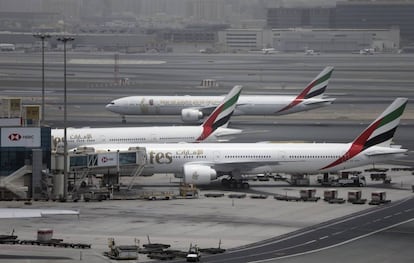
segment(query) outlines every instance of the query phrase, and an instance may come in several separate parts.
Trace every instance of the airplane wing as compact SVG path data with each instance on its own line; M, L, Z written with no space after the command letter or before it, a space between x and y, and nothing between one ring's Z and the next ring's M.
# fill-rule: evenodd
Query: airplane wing
M384 147L384 149L375 149L366 151L364 154L368 156L374 156L383 155L405 153L408 151L407 149L393 148Z
M41 217L49 215L79 215L79 211L69 210L64 210L42 209L34 209L12 208L0 208L0 217L1 219L10 218L34 218Z
M324 98L320 99L309 99L304 101L303 104L308 105L314 105L321 104L332 103L337 99L335 98Z
M230 172L228 171L241 170L246 171L253 170L256 168L266 166L271 166L278 165L281 163L277 161L271 162L267 162L264 164L263 162L251 161L244 161L242 162L227 162L212 164L213 165L209 166L217 171Z
M243 133L243 130L239 129L225 128L220 128L216 130L214 134L215 134L216 137L224 138L228 136L230 136L232 138L234 135Z
M198 107L192 107L187 109L192 109L201 111L202 112L204 116L208 116L209 115L214 111L217 106L218 105L208 105L210 106ZM244 103L236 103L236 106L247 105Z

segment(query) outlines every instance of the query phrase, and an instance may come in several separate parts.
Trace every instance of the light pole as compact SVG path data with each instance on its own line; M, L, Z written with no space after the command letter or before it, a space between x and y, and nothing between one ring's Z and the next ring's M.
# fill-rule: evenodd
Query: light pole
M44 66L45 66L44 59L44 45L45 39L52 37L48 34L42 33L37 33L32 35L35 36L33 37L40 39L41 39L42 45L42 99L41 118L41 125L43 126L45 122L45 80L45 76L44 71L45 73Z
M66 76L67 76L66 69L66 43L74 40L74 37L63 36L62 37L58 37L57 40L63 43L64 59L64 199L67 200L68 194L68 162L67 157L68 159L67 138L67 107Z

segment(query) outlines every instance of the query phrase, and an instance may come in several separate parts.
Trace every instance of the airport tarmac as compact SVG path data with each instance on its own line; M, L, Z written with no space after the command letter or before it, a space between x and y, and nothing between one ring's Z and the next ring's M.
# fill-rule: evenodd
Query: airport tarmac
M349 204L330 204L322 200L315 202L288 202L273 199L273 194L299 196L300 187L293 187L283 182L251 182L252 188L245 198L240 199L228 198L229 191L200 188L200 197L196 199L178 199L158 201L136 200L113 200L98 202L61 203L57 202L35 202L30 206L14 201L0 203L2 207L51 208L80 209L80 218L63 216L49 216L44 218L26 219L3 219L0 228L0 233L7 234L14 230L19 239L35 239L38 229L51 228L54 232L54 238L61 238L68 242L93 244L91 249L72 249L48 248L18 245L1 245L0 262L25 262L34 255L31 262L78 262L80 257L86 262L100 262L109 261L101 254L107 250L108 238L113 237L118 245L132 245L137 238L141 245L147 242L147 234L152 242L171 244L171 249L187 250L191 243L203 247L217 247L220 239L223 248L231 249L268 239L367 209L374 209L368 203L361 205ZM358 188L362 191L362 197L370 200L370 193L379 189L384 190L392 202L413 196L411 187L414 183L414 176L408 171L393 172L393 181L391 186L368 181L369 187ZM142 190L177 191L179 180L169 175L157 175L152 177L140 177L136 182ZM346 199L348 191L357 188L337 188L338 196ZM254 193L269 194L268 199L254 199L249 197ZM316 196L323 197L324 187L312 186L317 191ZM224 193L223 197L213 198L204 196L208 193ZM149 261L145 255L140 255L139 262ZM302 256L298 256L297 261L291 259L287 262L301 262ZM36 261L37 256L50 256L50 259L40 258ZM125 177L125 183L130 181Z
M121 126L119 116L105 111L104 105L112 99L128 95L145 94L224 94L234 84L244 84L246 93L266 93L292 94L303 88L324 66L331 65L335 67L327 94L338 99L332 106L309 112L277 117L236 117L230 125L245 128L259 133L239 137L240 141L294 140L340 142L350 141L358 134L397 96L410 98L395 138L396 142L412 151L414 147L412 136L414 121L414 107L411 102L414 98L414 56L407 54L393 54L368 56L337 54L322 54L313 58L298 54L283 54L272 56L242 55L159 54L122 56L131 60L153 61L158 60L166 62L159 64L120 64L119 77L129 77L130 84L123 86L113 84L114 76L114 64L96 63L96 58L105 61L112 58L114 54L90 54L68 53L70 59L86 58L90 61L68 60L68 126L80 127L85 126L99 127L112 125ZM101 254L107 250L107 238L114 237L118 244L132 244L137 237L144 244L148 233L152 242L169 243L176 249L187 249L190 243L196 243L202 247L216 247L220 238L224 248L232 248L267 239L329 220L373 208L367 205L338 204L334 205L323 202L293 202L277 201L270 197L264 200L258 199L205 198L204 193L221 192L221 190L202 189L200 199L192 200L146 201L138 200L73 203L35 202L31 207L57 207L82 210L80 219L57 216L40 219L1 220L0 234L7 234L14 228L20 239L34 239L38 228L54 228L54 237L69 241L92 243L92 250L65 249L23 246L0 246L0 262L79 262L109 262ZM413 223L406 224L345 245L316 253L280 260L276 262L317 262L335 259L335 262L377 262L383 256L383 262L389 261L387 255L393 255L393 262L410 262L414 255L412 250L406 250L412 243ZM40 54L3 54L0 58L0 88L3 96L23 96L25 104L41 104ZM46 123L53 127L62 127L62 98L63 90L62 53L48 53L46 57ZM369 198L371 192L378 189L386 191L388 197L392 202L413 196L411 186L414 182L411 173L394 173L392 187L370 182L368 187L362 188L364 197ZM298 193L298 188L274 182L254 182L252 190L273 194ZM148 116L127 118L129 125L143 125L180 124L180 117L172 118ZM169 185L165 186L165 181L178 182L166 174L148 178L139 178L138 183L168 189ZM216 78L221 86L217 89L195 88L203 78ZM26 207L23 203L0 202L0 206L13 206ZM339 197L345 197L349 188L340 188ZM405 160L404 165L412 165L412 154ZM324 188L317 187L317 195L321 196ZM146 256L141 256L139 262L147 261Z

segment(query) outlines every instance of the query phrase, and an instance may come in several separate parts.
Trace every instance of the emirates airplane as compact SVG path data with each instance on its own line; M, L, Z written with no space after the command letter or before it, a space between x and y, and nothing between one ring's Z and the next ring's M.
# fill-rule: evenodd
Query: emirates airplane
M183 121L189 123L198 123L214 109L219 102L223 100L223 96L156 96L149 95L145 96L132 96L115 99L106 105L106 109L110 111L121 115L123 122L126 122L125 115L180 115ZM310 110L325 106L332 104L335 99L324 96L329 80L333 71L333 67L326 67L320 74L307 85L305 89L295 96L291 95L242 95L237 104L234 115L254 115L258 116L271 115L282 115Z
M218 142L230 140L234 135L240 134L243 130L237 129L227 128L231 116L234 111L238 99L242 89L242 86L237 85L229 93L204 122L201 126L173 126L151 127L134 127L102 128L71 128L67 129L67 141L69 150L85 144L124 143L136 144L137 143L150 143L157 142L161 143L184 142ZM64 129L55 129L50 132L53 138L53 147L56 148L59 143L63 142L64 134Z
M147 163L142 174L167 173L173 173L178 177L182 177L185 183L202 184L207 184L223 175L229 175L236 184L241 184L242 175L281 172L292 174L311 174L333 172L365 165L384 162L388 160L405 156L407 150L395 145L390 145L407 103L407 98L398 98L352 142L348 143L226 143L222 144L214 143L197 144L192 143L180 144L122 144L88 145L98 151L108 151L127 150L131 147L141 146L146 148L147 156ZM248 184L242 186L248 188Z

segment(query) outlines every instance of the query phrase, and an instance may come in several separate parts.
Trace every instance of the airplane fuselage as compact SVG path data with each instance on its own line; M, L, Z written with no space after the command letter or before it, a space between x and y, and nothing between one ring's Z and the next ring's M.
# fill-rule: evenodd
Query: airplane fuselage
M183 109L199 109L206 115L210 114L213 108L215 107L223 100L224 96L131 96L114 100L105 107L110 111L122 115L180 115ZM287 108L295 99L295 96L250 95L241 95L238 101L233 115L281 115L310 110L331 104L335 100L332 98L312 98L299 101L295 106Z
M131 144L148 143L166 143L189 142L196 142L203 131L202 126L173 126L157 127L124 127L102 128L78 128L80 129L70 128L67 129L67 140L68 150L82 145L127 143ZM241 133L241 130L220 127L202 142L215 142L226 139L221 139L220 136L229 136ZM51 132L53 142L53 148L55 148L59 142L63 142L64 134L64 129L53 129Z
M189 144L142 144L136 145L147 149L147 164L144 170L144 174L166 173L182 174L184 165L197 165L210 167L220 173L230 173L236 171L241 174L254 174L274 172L281 172L293 174L312 174L324 172L332 172L384 161L390 159L390 154L394 157L402 157L407 150L387 147L374 146L347 160L346 153L352 144L330 143L231 143L219 144L215 143L203 144ZM127 150L132 144L120 144L116 145L108 145L94 146L99 150ZM342 161L337 165L329 166L342 157ZM382 151L382 154L372 155L366 152L377 152Z

